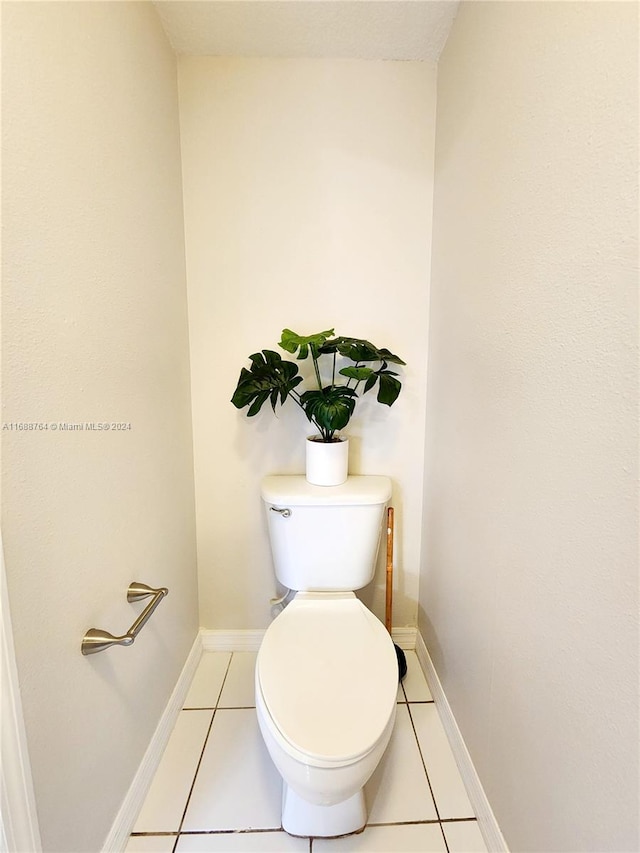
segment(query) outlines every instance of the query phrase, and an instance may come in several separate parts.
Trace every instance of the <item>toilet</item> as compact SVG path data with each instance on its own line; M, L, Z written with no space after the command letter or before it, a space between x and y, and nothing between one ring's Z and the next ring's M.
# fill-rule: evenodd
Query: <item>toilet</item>
M333 837L361 831L367 822L363 789L388 745L395 719L399 667L393 643L383 624L353 594L372 580L391 484L389 478L377 476L353 476L340 486L326 487L309 484L303 476L270 476L263 479L261 492L266 511L275 573L280 583L296 594L266 631L258 654L255 673L256 711L260 730L269 753L283 780L282 826L290 835Z

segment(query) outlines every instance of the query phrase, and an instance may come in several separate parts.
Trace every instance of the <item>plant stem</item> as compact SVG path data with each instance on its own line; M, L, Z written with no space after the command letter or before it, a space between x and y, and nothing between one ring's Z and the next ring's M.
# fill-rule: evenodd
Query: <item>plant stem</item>
M312 359L313 363L319 390L322 391L322 384L321 379L318 362L318 358L312 350Z
M352 378L350 377L348 379L346 387L349 388L351 387L350 382L351 384ZM362 380L357 380L356 383L354 390L357 390L357 388L359 384ZM357 368L362 364L359 360L357 363L356 361L355 367Z
M292 389L289 394L294 401L301 409L305 414L308 417L307 413L304 407L300 401L300 397L299 393ZM311 421L322 436L324 440L329 440L325 438L323 429L314 417L311 417Z

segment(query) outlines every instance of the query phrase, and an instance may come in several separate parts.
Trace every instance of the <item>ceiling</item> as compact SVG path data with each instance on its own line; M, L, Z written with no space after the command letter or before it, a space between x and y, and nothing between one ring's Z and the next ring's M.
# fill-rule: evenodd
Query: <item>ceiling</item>
M297 58L349 58L379 60L416 60L437 61L446 41L458 7L458 0L153 0L164 28L176 54L187 55Z

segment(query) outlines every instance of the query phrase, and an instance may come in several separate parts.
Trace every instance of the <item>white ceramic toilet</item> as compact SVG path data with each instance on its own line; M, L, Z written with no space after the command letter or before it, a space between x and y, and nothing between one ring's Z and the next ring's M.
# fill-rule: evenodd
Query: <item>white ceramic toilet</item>
M272 759L283 779L282 827L292 835L331 837L359 831L367 823L363 787L377 766L389 741L395 718L399 666L393 643L382 623L355 597L353 590L366 586L373 578L386 504L391 496L391 482L387 477L369 476L351 477L341 486L326 487L310 485L303 476L274 476L263 479L262 497L266 507L273 560L278 581L297 593L266 631L256 662L256 710L261 733Z

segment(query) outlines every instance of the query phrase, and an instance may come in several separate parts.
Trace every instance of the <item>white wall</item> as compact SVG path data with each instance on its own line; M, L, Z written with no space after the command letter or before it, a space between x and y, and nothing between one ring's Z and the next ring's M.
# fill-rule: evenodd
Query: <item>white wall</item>
M384 473L393 477L398 520L395 625L416 624L424 442L424 409L436 67L428 63L313 60L272 60L181 58L179 72L191 350L201 624L209 628L263 628L270 622L269 598L276 590L259 493L260 478L266 474L304 472L304 436L312 432L304 416L291 401L276 420L268 407L252 421L229 403L241 368L248 365L248 355L264 348L276 349L284 326L306 334L335 327L337 334L365 337L399 354L407 363L402 394L391 410L363 399L361 413L351 424L351 473ZM383 615L384 596L374 586L363 594L379 615Z
M510 850L521 851L623 851L638 850L638 690L637 295L638 23L635 3L463 3L439 65L425 488L426 507L419 624Z
M100 849L172 690L197 631L194 510L182 202L175 60L150 3L3 3L3 423L129 422L131 431L3 431L3 529L8 583L23 704L44 850L65 852ZM144 606L126 603L126 589L133 579L171 590L132 648L116 648L87 659L79 654L82 635L92 626L123 634Z

